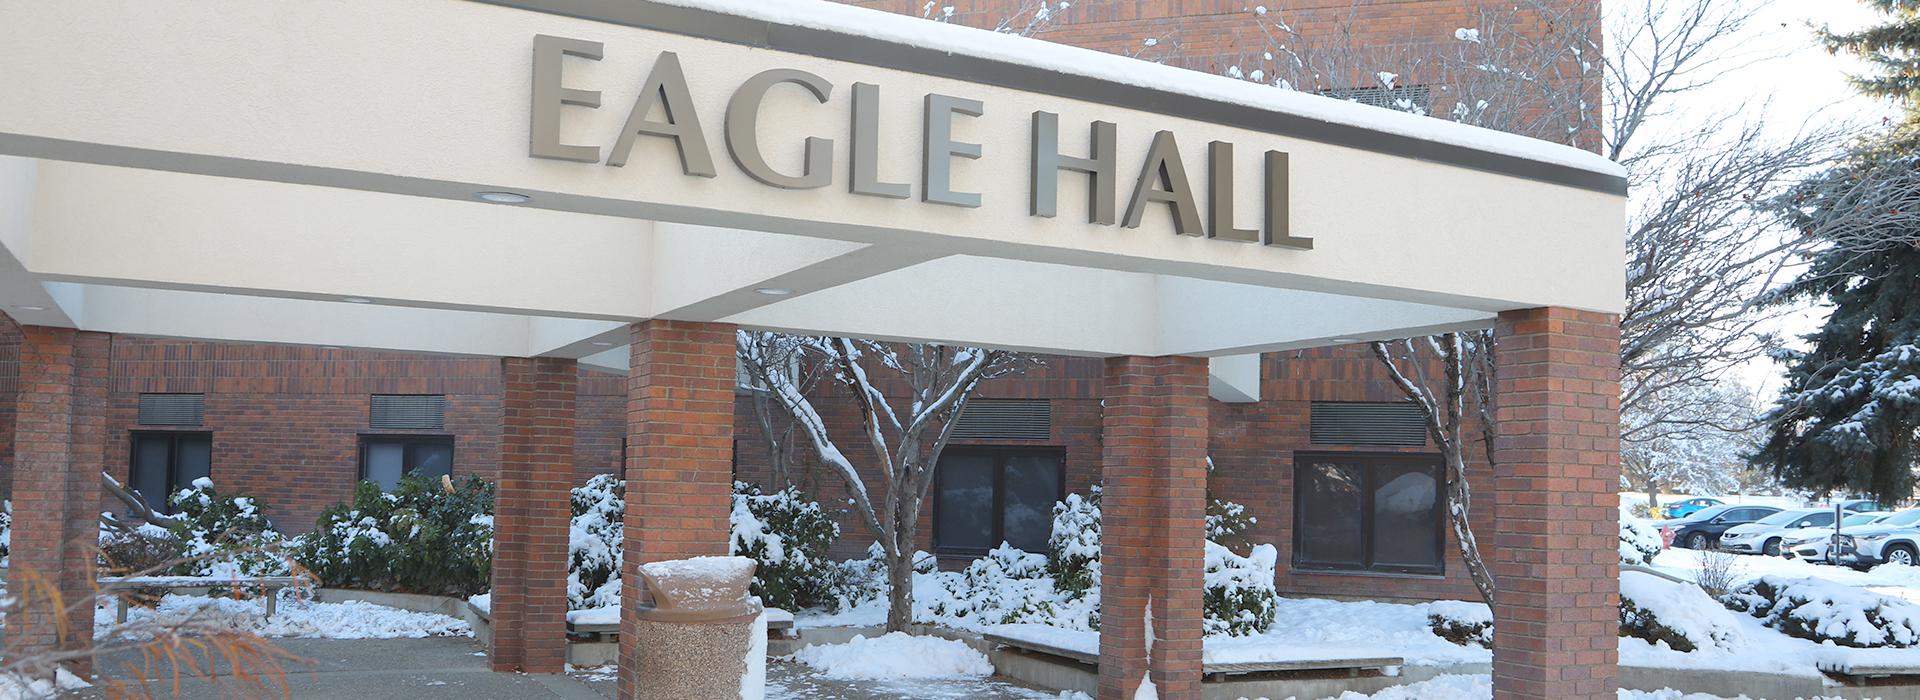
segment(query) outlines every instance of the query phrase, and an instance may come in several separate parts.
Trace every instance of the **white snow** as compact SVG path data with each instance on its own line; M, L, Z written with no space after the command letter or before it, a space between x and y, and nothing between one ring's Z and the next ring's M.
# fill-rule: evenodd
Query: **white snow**
M475 608L484 613L491 614L491 593L484 593L469 597L468 602Z
M767 672L767 633L769 618L767 611L763 611L756 619L750 632L750 645L745 657L745 666L740 681L740 700L762 700L765 696Z
M439 636L471 636L472 632L465 621L444 615L409 611L358 601L327 603L299 599L290 592L283 592L275 614L270 619L266 618L263 601L256 599L239 600L227 597L166 595L154 609L129 607L129 623L152 620L161 624L175 623L191 618L198 623L209 623L240 631L250 631L265 637L332 639L416 638ZM113 606L103 605L95 610L95 634L110 634L115 627Z
M941 638L895 632L871 639L858 635L845 644L810 645L793 654L790 658L816 669L826 678L857 680L988 677L995 671L985 655L962 642Z
M0 673L0 700L36 700L49 699L65 695L64 691L80 690L91 687L91 683L78 677L63 667L56 669L54 679L30 679L10 673Z
M1268 86L1016 35L985 31L909 16L827 2L766 2L762 0L661 0L664 4L709 10L717 13L870 38L970 57L1028 65L1064 74L1163 90L1192 97L1296 115L1313 120L1345 124L1418 139L1449 144L1620 177L1626 176L1623 167L1589 151L1498 131L1357 104L1304 92L1276 89Z
M1652 614L1660 624L1672 629L1701 649L1712 647L1731 650L1745 646L1746 640L1736 614L1728 610L1695 585L1675 582L1646 573L1627 571L1620 573L1621 595L1643 610Z
M1387 688L1371 695L1350 691L1326 700L1490 700L1492 696L1491 678L1487 675L1441 675L1427 681ZM1620 689L1617 693L1617 700L1757 700L1744 695L1728 698L1700 693L1684 693L1670 689L1647 691ZM1838 697L1823 696L1798 700L1843 700ZM1287 700L1311 700L1307 698L1290 698Z

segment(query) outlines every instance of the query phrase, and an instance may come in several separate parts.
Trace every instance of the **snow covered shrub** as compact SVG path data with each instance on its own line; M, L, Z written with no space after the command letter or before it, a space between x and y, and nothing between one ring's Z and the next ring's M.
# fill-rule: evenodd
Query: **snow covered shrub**
M1628 571L1620 574L1620 636L1638 638L1654 644L1664 643L1675 651L1689 652L1712 645L1732 651L1743 638L1736 618L1695 585L1672 581L1647 573Z
M837 612L877 600L884 601L889 591L888 575L883 548L876 542L869 546L867 558L848 560L831 564L827 575L826 594L821 603L829 612ZM914 570L916 574L931 575L937 571L937 559L930 553L918 550L914 556ZM925 600L916 598L916 611L925 605Z
M181 546L169 531L148 524L128 533L102 528L98 540L98 564L105 574L119 576L141 574L151 575L167 573L156 568L180 558Z
M624 497L624 482L609 473L591 477L583 486L572 489L567 590L569 610L577 610L617 606L620 602L620 567L623 560L624 533L623 529Z
M1236 548L1249 544L1247 533L1257 522L1257 518L1249 513L1243 505L1217 498L1212 487L1215 465L1210 455L1206 461L1208 478L1206 521L1206 540Z
M0 504L0 564L5 564L10 554L10 535L12 508L10 500L2 500Z
M1739 586L1719 599L1728 609L1753 616L1769 627L1791 636L1818 642L1831 642L1840 646L1869 648L1888 647L1905 648L1920 644L1920 606L1855 587L1812 578L1798 579L1774 576L1764 576Z
M291 571L286 556L279 550L284 540L255 500L243 495L226 496L219 493L211 480L203 477L193 481L192 486L175 492L167 501L178 521L168 529L177 546L179 555L187 560L174 568L172 574L191 576L283 576Z
M1241 557L1220 544L1209 541L1205 543L1205 563L1204 624L1207 635L1241 636L1264 633L1271 627L1275 617L1276 596L1274 580L1278 552L1272 545L1264 544L1253 547L1248 557Z
M1491 609L1483 603L1462 601L1444 600L1430 603L1426 605L1428 624L1435 635L1455 644L1464 646L1473 645L1491 648L1493 632L1493 622Z
M1092 630L1097 623L1092 616L1097 600L1067 594L1057 590L1047 571L1047 558L1043 555L1025 552L1004 543L983 557L974 561L962 572L935 572L916 576L916 594L916 608L917 618L958 627L974 627L1021 623L1041 624L1069 629Z
M1064 501L1055 503L1047 559L1047 569L1059 591L1078 595L1098 585L1101 521L1100 504L1101 488L1095 485L1086 497L1070 493Z
M822 604L831 598L830 589L835 573L826 552L840 534L838 526L818 503L805 497L794 485L767 495L756 485L735 481L732 506L730 554L752 558L758 563L751 589L768 607L796 610Z
M303 539L298 559L328 585L378 590L464 596L488 590L491 571L494 493L493 485L472 475L458 482L408 473L391 492L382 492L377 484L365 480L358 485L353 504L336 504L322 513L312 534Z
M1660 535L1644 521L1633 518L1621 518L1619 533L1619 553L1622 565L1650 565L1663 548L1663 541Z

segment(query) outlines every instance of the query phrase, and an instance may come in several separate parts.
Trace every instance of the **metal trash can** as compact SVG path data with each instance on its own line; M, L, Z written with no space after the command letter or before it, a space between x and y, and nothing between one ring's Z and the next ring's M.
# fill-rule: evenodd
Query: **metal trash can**
M636 608L635 658L638 666L636 698L640 700L755 700L764 696L767 633L763 605L748 592L757 563L747 557L701 557L641 564L639 572L653 603Z

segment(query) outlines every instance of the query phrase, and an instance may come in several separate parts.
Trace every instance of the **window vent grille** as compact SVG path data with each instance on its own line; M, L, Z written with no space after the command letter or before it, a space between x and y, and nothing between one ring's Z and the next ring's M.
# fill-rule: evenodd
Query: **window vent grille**
M139 395L138 423L142 425L169 426L201 426L204 418L204 394L166 393L144 393Z
M424 429L441 430L445 425L445 397L441 395L372 395L370 405L370 424L372 428L383 429L420 430Z
M1312 444L1424 447L1427 443L1427 429L1423 411L1413 402L1312 402L1310 434Z
M1387 87L1372 87L1319 90L1321 95L1368 105L1403 111L1413 111L1412 107L1417 107L1420 113L1430 112L1432 103L1431 89L1427 86Z
M972 399L963 410L954 426L952 438L963 440L1048 440L1051 436L1051 402L1047 400L1009 399Z

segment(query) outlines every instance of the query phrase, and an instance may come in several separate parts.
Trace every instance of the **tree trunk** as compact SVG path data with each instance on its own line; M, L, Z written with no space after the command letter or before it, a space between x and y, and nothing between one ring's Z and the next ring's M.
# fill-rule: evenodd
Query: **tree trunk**
M1648 496L1648 511L1649 517L1656 517L1659 512L1659 504L1658 500L1660 490L1658 482L1652 479L1648 479L1646 483L1646 489Z
M1496 589L1495 582L1490 570L1481 555L1469 516L1471 509L1471 490L1467 479L1464 457L1456 453L1448 460L1454 463L1452 476L1448 488L1448 502L1454 534L1468 573L1484 601L1489 607L1493 606Z
M889 584L889 602L886 632L908 632L913 620L913 549L907 548L896 555L888 556L887 560Z

